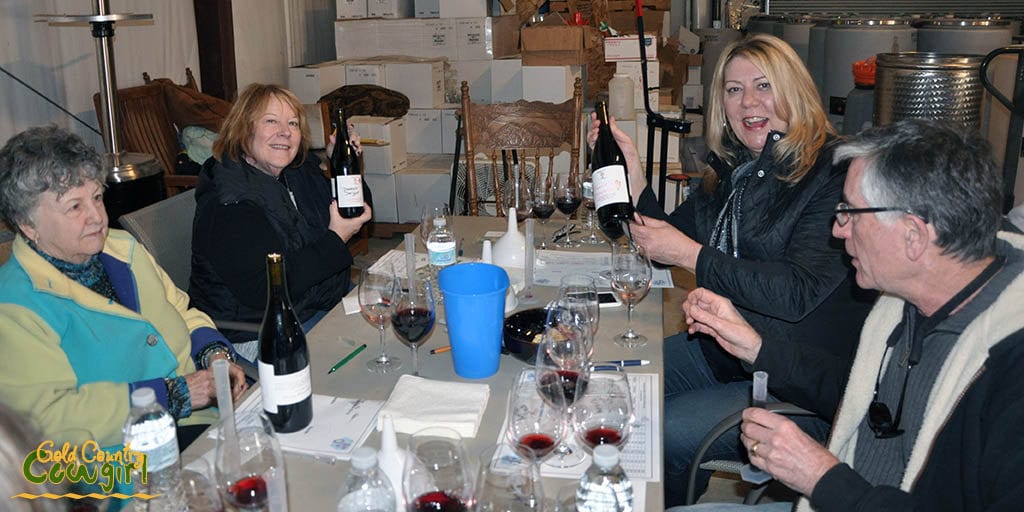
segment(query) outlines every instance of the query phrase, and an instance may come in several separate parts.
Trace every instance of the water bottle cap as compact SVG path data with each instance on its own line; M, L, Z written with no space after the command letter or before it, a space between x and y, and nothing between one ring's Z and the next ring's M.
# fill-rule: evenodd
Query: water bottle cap
M619 461L619 452L617 447L607 444L601 444L594 448L593 453L593 460L596 465L603 469L609 469L615 466Z
M156 402L156 398L155 391L149 387L140 387L132 392L130 396L131 403L133 407L146 407Z
M438 217L433 219L433 225L436 227L445 226L446 224L446 219L442 217Z
M351 458L351 463L353 468L363 470L371 468L377 464L377 452L372 448L364 446L353 451Z

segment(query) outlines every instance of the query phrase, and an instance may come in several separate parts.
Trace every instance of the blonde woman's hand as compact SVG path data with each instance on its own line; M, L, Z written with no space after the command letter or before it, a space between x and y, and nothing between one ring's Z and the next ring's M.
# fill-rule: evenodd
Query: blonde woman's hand
M336 201L332 200L329 207L329 230L334 232L342 241L347 243L353 236L358 233L362 226L372 218L372 211L369 205L364 202L363 206L364 212L358 217L347 219L340 216Z

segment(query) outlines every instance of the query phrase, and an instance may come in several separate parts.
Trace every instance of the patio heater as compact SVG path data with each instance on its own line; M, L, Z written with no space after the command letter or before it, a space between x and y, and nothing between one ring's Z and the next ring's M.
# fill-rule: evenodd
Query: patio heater
M93 15L48 14L36 15L37 20L47 22L52 26L91 26L91 32L95 40L99 77L101 109L99 117L105 152L102 156L102 165L109 171L104 199L111 227L120 227L117 220L120 215L133 211L163 199L165 195L162 167L152 154L126 152L120 147L117 108L118 102L113 43L115 23L123 21L149 21L153 19L152 14L111 14L107 0L95 0Z

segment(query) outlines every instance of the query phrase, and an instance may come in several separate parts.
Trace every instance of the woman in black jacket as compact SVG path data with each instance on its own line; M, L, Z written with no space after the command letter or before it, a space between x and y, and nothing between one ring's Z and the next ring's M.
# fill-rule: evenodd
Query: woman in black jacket
M773 340L815 340L819 349L851 359L863 320L869 310L873 296L855 287L841 244L830 235L833 209L840 200L846 168L831 165L831 147L836 135L823 110L811 78L796 53L781 39L758 33L732 44L723 51L712 81L706 120L710 170L702 187L669 216L661 209L643 174L635 145L612 123L613 131L626 157L632 193L643 222L631 222L631 234L653 260L694 271L698 284L732 299L755 329L770 332ZM750 404L750 371L708 339L695 340L683 332L665 339L665 457L666 507L683 503L685 481L693 453L705 434L720 420ZM741 458L737 434L723 437L709 453L709 458ZM824 440L831 412L820 418L810 418L802 425L810 433ZM781 386L790 376L775 373L768 379L770 389ZM781 400L807 404L801 396L776 396ZM834 332L828 340L802 334ZM703 491L711 474L706 471L698 483Z

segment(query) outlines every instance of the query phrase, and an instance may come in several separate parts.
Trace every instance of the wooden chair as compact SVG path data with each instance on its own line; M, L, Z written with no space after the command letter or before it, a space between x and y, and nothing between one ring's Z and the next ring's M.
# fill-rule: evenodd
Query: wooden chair
M471 101L467 81L461 84L462 119L466 173L466 199L469 215L479 216L481 199L494 193L497 216L503 216L501 189L508 172L498 173L499 158L506 149L516 151L521 162L533 162L533 182L539 180L543 174L542 163L547 156L546 180L552 180L554 156L564 150L570 153L569 180L574 184L579 178L580 139L582 119L582 82L578 77L575 82L573 98L560 104L522 100L512 103L479 104ZM491 175L489 180L494 190L484 190L477 175L476 160L477 153L487 155L490 159Z

